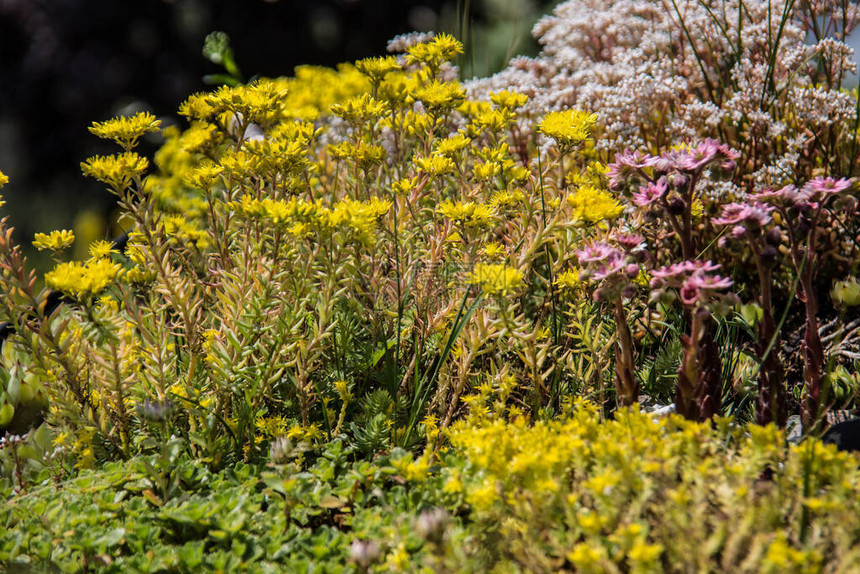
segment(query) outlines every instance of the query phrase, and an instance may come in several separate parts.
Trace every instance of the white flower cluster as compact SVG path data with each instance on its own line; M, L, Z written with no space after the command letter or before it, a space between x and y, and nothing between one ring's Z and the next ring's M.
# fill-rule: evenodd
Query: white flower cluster
M827 0L804 3L781 0L567 0L536 24L533 32L543 48L539 57L514 59L503 72L467 83L470 98L486 98L490 92L510 89L530 96L525 112L535 119L550 111L575 108L598 113L601 130L597 149L614 150L664 147L708 136L723 140L743 151L747 170L769 180L794 176L792 165L809 154L825 130L841 129L840 137L854 137L851 128L856 112L856 100L839 86L846 75L855 71L852 49L841 40L860 20L860 10L855 3ZM807 136L802 142L794 136L803 133Z

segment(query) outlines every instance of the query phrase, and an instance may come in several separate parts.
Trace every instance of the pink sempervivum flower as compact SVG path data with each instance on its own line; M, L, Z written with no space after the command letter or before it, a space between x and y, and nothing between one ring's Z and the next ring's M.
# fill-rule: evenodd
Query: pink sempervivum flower
M652 273L651 288L657 293L666 288L673 288L678 289L683 304L691 307L699 301L705 302L712 295L721 290L728 288L733 284L732 280L716 275L709 274L720 266L709 261L686 261L651 271Z
M734 172L737 167L736 160L740 157L740 153L726 144L719 144L717 150L717 156L714 163L712 166L712 172L722 172L715 175L729 176Z
M621 254L619 250L605 242L601 241L596 241L575 252L581 264L593 263L605 261L609 259L621 259Z
M837 180L830 177L819 177L809 181L803 188L803 191L811 195L820 194L825 196L839 193L851 188L852 184L849 179L843 178Z
M607 278L617 273L625 272L629 274L628 265L620 255L620 252L618 256L608 258L607 260L601 262L593 272L593 278L599 281ZM638 274L638 266L636 266L636 274Z
M617 233L613 238L621 247L628 251L632 251L644 243L644 238L642 235L634 233Z
M681 298L683 304L690 306L695 305L699 300L703 301L717 292L728 288L733 284L733 280L716 275L709 275L701 271L697 271L688 277L683 283L679 291Z
M626 150L620 154L616 154L615 159L616 163L611 165L625 165L633 168L640 169L649 165L649 161L653 158L650 154L642 152L638 150L634 151Z
M789 184L778 190L766 189L758 193L751 196L751 199L757 202L763 202L773 204L780 204L790 206L799 206L808 203L810 196L805 190L799 189L794 184Z
M740 158L740 153L732 148L727 144L719 144L717 151L718 155L725 161L734 161Z
M668 188L667 178L661 177L656 184L649 182L648 185L633 194L633 200L635 204L641 207L644 207L649 205L663 196L664 196Z
M675 150L664 151L660 156L653 157L648 160L647 166L654 168L655 171L662 173L667 173L676 169L678 169L678 165L685 155L685 152L682 152Z
M609 181L609 188L613 191L621 191L627 188L632 179L637 179L642 178L638 171L647 166L651 156L648 154L637 151L624 150L626 151L615 155L615 162L610 164L607 174Z
M701 272L705 273L719 269L721 266L710 261L688 261L677 263L657 269L652 270L651 274L653 278L663 280L668 283L674 282L678 285L680 280L686 276L697 272Z
M693 172L700 170L712 162L718 155L720 148L720 144L715 140L707 138L695 147L683 153L678 157L677 166L681 170Z
M723 207L723 211L720 217L714 219L713 222L718 225L732 225L741 226L747 229L759 229L772 220L770 213L775 209L771 206L758 203L750 204L732 203Z

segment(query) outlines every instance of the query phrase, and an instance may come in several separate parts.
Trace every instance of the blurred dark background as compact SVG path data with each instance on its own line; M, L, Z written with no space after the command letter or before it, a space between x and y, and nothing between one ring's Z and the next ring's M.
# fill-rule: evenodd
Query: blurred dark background
M229 33L237 63L246 77L291 75L296 64L330 65L384 53L387 41L394 36L415 30L446 31L466 39L467 57L463 58L463 76L486 75L502 68L511 55L537 53L537 45L528 33L536 20L557 2L548 0L314 0L171 0L0 0L0 168L11 180L2 191L17 241L27 247L36 231L71 228L77 232L76 256L84 256L88 240L109 236L114 200L101 184L80 174L79 162L96 153L111 153L115 150L86 131L91 122L146 109L168 122L175 120L178 106L191 93L213 88L203 82L203 76L223 71L200 54L205 36L214 29ZM157 138L144 145L144 153L157 149Z

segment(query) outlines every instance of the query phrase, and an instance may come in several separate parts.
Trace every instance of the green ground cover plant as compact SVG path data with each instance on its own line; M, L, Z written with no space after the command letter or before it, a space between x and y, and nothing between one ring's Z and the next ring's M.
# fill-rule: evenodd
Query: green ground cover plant
M81 169L116 195L126 236L91 244L86 261L65 258L75 235L66 229L36 235L32 244L57 260L42 279L29 270L7 219L0 220L0 319L5 320L0 375L0 492L0 563L10 568L70 571L317 571L852 572L858 567L857 459L819 441L831 409L853 410L858 390L857 130L860 113L856 92L840 87L849 64L838 45L858 17L854 5L703 1L641 10L654 28L653 50L571 34L566 52L556 28L578 29L582 1L570 1L536 27L545 39L545 53L489 79L460 83L456 62L464 48L449 34L405 36L392 41L391 53L331 69L300 67L293 77L242 82L227 66L227 85L188 97L174 126L146 112L93 123L90 132L117 144L117 154L87 158ZM654 75L671 61L679 90L660 107L626 109L606 94L630 81L630 57ZM587 84L563 71L572 53L598 73ZM164 142L152 159L137 152L139 140L156 133ZM833 103L811 117L802 106L822 90ZM723 111L706 123L692 112L704 106ZM788 444L785 429L792 416L802 437ZM672 406L672 416L642 412L653 403ZM621 2L610 4L606 13L633 19ZM536 78L559 95L549 108ZM230 50L220 35L206 50ZM615 50L617 75L605 70ZM605 105L588 98L603 88Z

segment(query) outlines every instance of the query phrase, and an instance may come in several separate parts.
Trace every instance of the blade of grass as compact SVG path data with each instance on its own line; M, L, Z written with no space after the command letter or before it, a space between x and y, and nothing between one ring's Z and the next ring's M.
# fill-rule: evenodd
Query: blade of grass
M415 388L410 411L410 418L409 425L405 434L403 445L407 444L418 421L419 414L425 407L432 386L438 376L439 371L449 356L457 339L473 314L483 299L483 294L479 294L467 309L468 299L472 289L470 285L465 292L444 349L432 366L430 372L421 379L419 385Z

